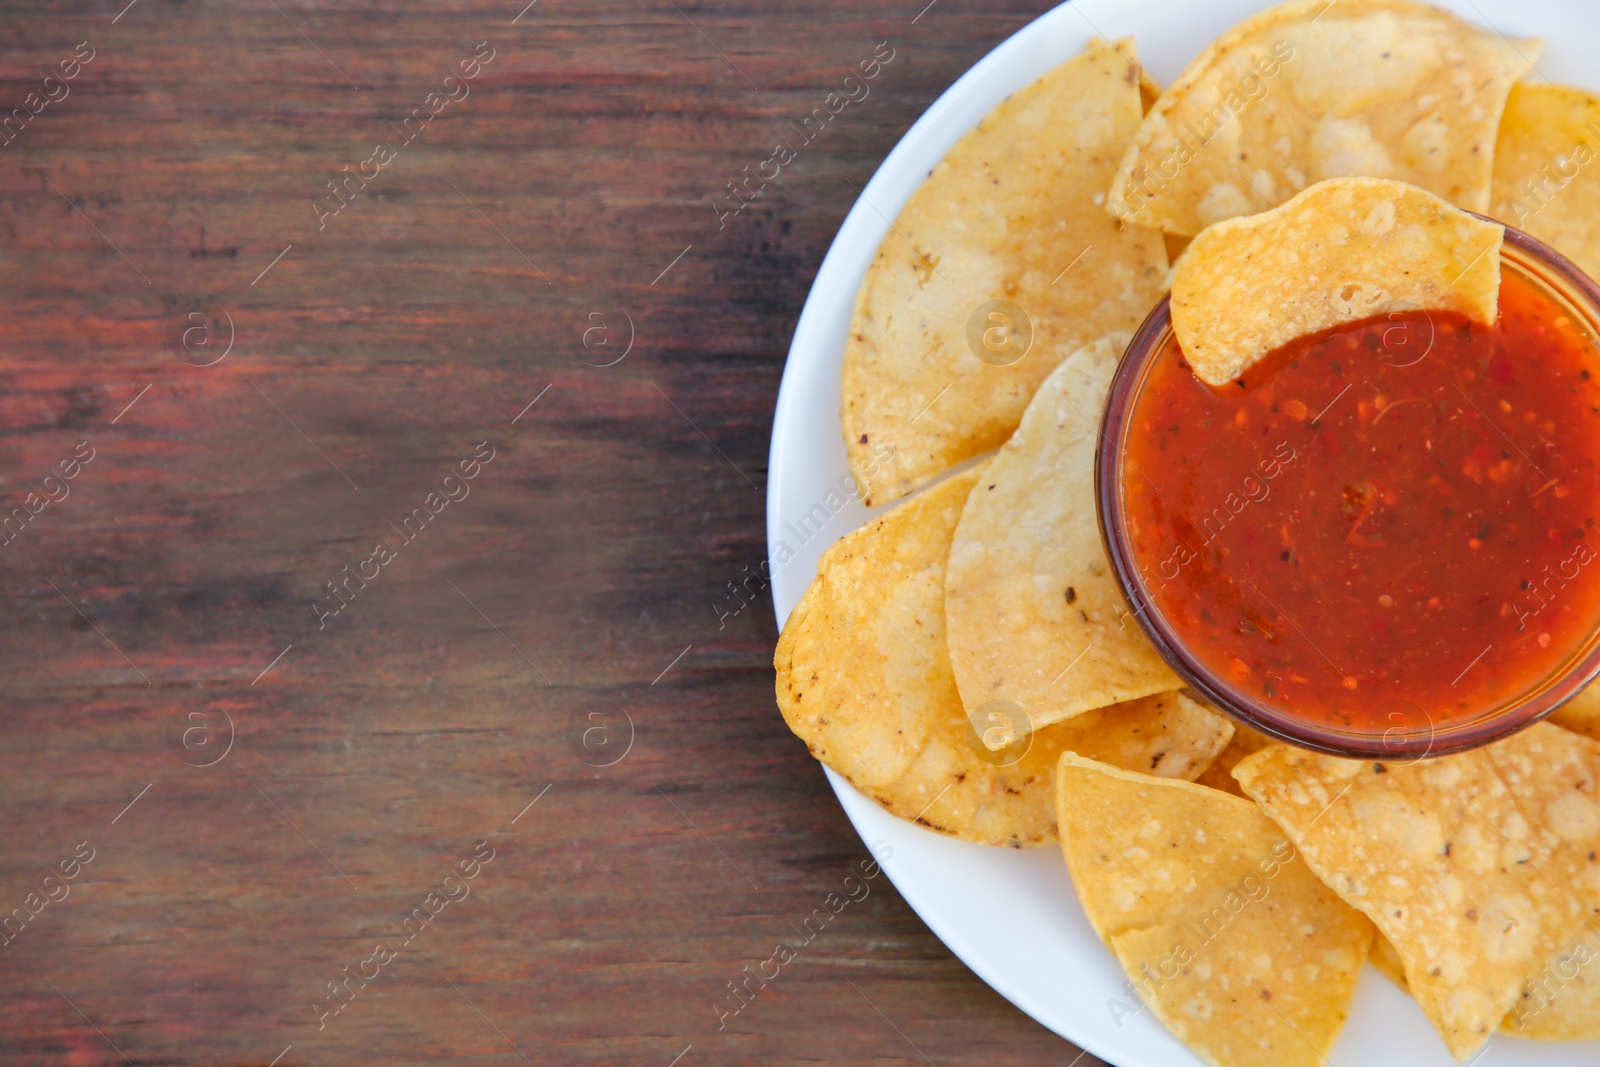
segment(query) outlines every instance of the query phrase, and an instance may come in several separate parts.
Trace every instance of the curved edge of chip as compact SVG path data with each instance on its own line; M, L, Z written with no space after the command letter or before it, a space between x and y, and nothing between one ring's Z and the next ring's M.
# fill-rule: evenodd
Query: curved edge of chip
M1600 220L1595 207L1600 203L1600 185L1589 167L1600 154L1600 95L1584 88L1561 84L1520 82L1512 87L1499 127L1494 156L1489 214L1521 229L1555 248L1592 277L1600 277Z
M1299 337L1392 312L1427 310L1456 311L1477 322L1491 325L1497 318L1504 225L1466 212L1430 192L1404 182L1360 177L1331 179L1312 186L1272 210L1217 222L1197 235L1175 265L1171 302L1172 327L1186 360L1200 379L1213 387L1227 384L1266 355Z
M1106 211L1125 224L1142 224L1139 216L1148 208L1148 201L1135 207L1130 202L1129 195L1141 157L1156 137L1166 126L1166 116L1187 93L1205 76L1220 57L1231 51L1243 41L1267 28L1307 15L1315 15L1319 8L1331 7L1330 0L1289 0L1244 19L1215 39L1187 65L1175 80L1157 95L1156 100L1145 109L1145 117L1134 137L1125 149L1105 201Z
M1106 394L1130 335L1120 331L1088 343L1064 359L1036 390L1016 429L968 496L952 542L946 577L947 640L957 687L969 712L995 698L1011 701L1027 710L1031 729L1043 728L1098 709L1180 689L1182 684L1138 628L1124 625L1125 600L1110 573L1096 517L1094 460Z
M1145 1005L1194 1055L1218 1067L1322 1067L1344 1024L1362 964L1368 957L1373 929L1368 919L1346 905L1301 862L1281 830L1251 801L1183 780L1157 779L1069 754L1058 760L1055 787L1062 849L1074 889L1089 921L1128 975L1129 1013ZM1273 956L1300 937L1317 939L1300 950L1321 965L1306 971L1273 965ZM1192 867L1178 851L1180 844L1212 850ZM1094 813L1105 807L1117 813L1118 825L1096 825ZM1256 1012L1254 1005L1270 999L1276 1011ZM1273 900L1267 907L1251 910L1250 901ZM1190 821L1171 826L1169 816Z
M1238 22L1199 53L1147 109L1138 131L1125 149L1106 196L1105 209L1122 223L1156 226L1178 237L1194 236L1199 226L1187 227L1172 217L1140 219L1156 200L1158 192L1147 192L1142 203L1135 204L1134 186L1140 174L1149 172L1141 160L1160 138L1173 133L1168 117L1213 71L1222 58L1265 31L1303 21L1314 22L1336 4L1344 16L1383 11L1421 13L1489 36L1490 30L1443 8L1414 0L1286 0ZM1534 70L1543 50L1543 41L1538 38L1512 38L1499 33L1498 38L1523 76ZM1487 209L1488 201L1473 206ZM1494 121L1497 127L1501 116L1496 113ZM1506 101L1499 100L1502 113Z
M1037 385L1062 358L1110 328L1134 330L1164 290L1170 267L1158 230L1119 224L1104 212L1105 189L1156 85L1145 75L1133 37L1095 38L993 106L951 146L910 194L888 227L855 293L841 371L840 417L847 459L867 507L889 503L918 491L958 464L1004 445ZM1014 219L1009 255L1000 257L991 221L975 231L967 201ZM1073 248L1064 250L1038 235L1071 224ZM1024 113L1042 108L1053 114L1046 125L1019 122ZM1056 173L1048 200L1035 193L1045 172ZM990 335L1019 338L1019 349L991 346ZM1085 254L1090 260L1069 279L1066 272ZM1115 107L1100 98L1115 95Z

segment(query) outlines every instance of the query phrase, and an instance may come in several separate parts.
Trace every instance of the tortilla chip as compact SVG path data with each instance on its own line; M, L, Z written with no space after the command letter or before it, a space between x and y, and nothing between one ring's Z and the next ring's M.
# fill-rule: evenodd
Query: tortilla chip
M1600 967L1600 940L1581 933L1573 951L1552 962L1526 989L1515 1007L1501 1022L1500 1032L1525 1039L1552 1041L1576 1041L1600 1039ZM1375 968L1404 992L1410 993L1401 958L1393 945L1380 931L1375 938L1368 958Z
M821 760L897 815L963 839L991 845L1030 846L1055 840L1055 816L1049 777L1059 755L1070 747L1168 774L1198 775L1232 735L1225 719L1174 693L1104 710L1091 719L1028 732L1021 709L991 703L968 717L960 703L945 644L944 564L963 501L984 470L977 468L941 483L841 540L824 554L815 579L786 624L775 654L777 702L791 728Z
M1056 752L1070 751L1088 759L1156 777L1193 781L1208 769L1230 743L1236 729L1229 719L1179 693L1171 692L1096 709L1055 725L1037 729L1041 741L1055 747Z
M1502 1022L1500 1031L1526 1039L1546 1041L1580 1041L1600 1039L1600 924L1591 918L1570 944L1549 961L1525 987L1515 1006ZM1554 723L1561 714L1591 731L1600 725L1600 689L1592 684L1561 708L1550 720ZM1568 779L1581 782L1579 775Z
M1161 96L1163 90L1160 85L1141 64L1139 71L1139 87L1141 110L1141 114L1147 114ZM1127 53L1130 58L1135 58L1131 48Z
M1551 714L1548 721L1568 730L1585 736L1593 740L1600 741L1600 680L1587 686Z
M1199 234L1176 263L1171 298L1172 325L1182 350L1197 376L1212 386L1227 384L1260 358L1299 337L1391 312L1422 309L1455 311L1488 325L1497 320L1503 226L1479 219L1412 185L1369 178L1343 178L1317 184L1270 212L1220 223Z
M1272 738L1241 723L1235 722L1233 738L1227 747L1207 769L1195 780L1199 783L1241 797L1245 796L1242 789L1232 775L1234 767L1246 757L1276 742Z
M1347 1017L1350 1000L1372 936L1372 925L1314 877L1278 828L1247 801L1192 784L1148 777L1066 754L1057 768L1057 802L1063 849L1077 893L1091 923L1117 957L1140 995L1167 1027L1197 1055L1218 1067L1321 1067Z
M1600 275L1600 166L1594 165L1600 152L1600 97L1576 88L1544 84L1526 84L1514 86L1501 123L1494 162L1491 214L1553 246L1592 277Z
M971 492L951 546L945 602L951 658L962 699L969 711L991 700L1006 700L1023 707L1036 728L1100 707L1182 687L1182 682L1165 664L1129 613L1100 539L1094 488L1095 453L1105 396L1127 336L1100 339L1067 358L1040 387L1017 429Z
M1471 211L1487 211L1496 132L1512 83L1530 71L1542 48L1538 41L1511 41L1431 6L1397 0L1292 0L1247 19L1208 47L1164 93L1141 125L1112 182L1106 207L1119 218L1189 236L1225 218L1264 211L1327 177L1365 176L1408 181Z
M1479 1049L1550 961L1570 951L1600 902L1600 805L1594 800L1600 768L1600 745L1543 722L1496 744L1462 754L1409 764L1358 763L1275 745L1239 763L1234 772L1244 789L1288 833L1311 868L1343 898L1373 919L1400 956L1410 990L1458 1060Z
M1009 435L1038 386L1061 359L1100 335L1137 327L1165 288L1167 260L1159 231L1120 225L1103 211L1104 193L1119 158L1141 117L1140 73L1132 40L1099 42L1001 103L957 143L912 196L881 245L858 293L843 366L842 419L850 462L868 505L895 500L964 459L998 447Z
M1550 961L1527 985L1517 1003L1501 1023L1501 1031L1513 1036L1540 1041L1584 1041L1600 1039L1600 924L1591 921L1559 955Z
M1377 932L1368 958L1378 970L1402 990L1409 993L1410 989L1405 977L1404 964L1394 946L1382 933Z

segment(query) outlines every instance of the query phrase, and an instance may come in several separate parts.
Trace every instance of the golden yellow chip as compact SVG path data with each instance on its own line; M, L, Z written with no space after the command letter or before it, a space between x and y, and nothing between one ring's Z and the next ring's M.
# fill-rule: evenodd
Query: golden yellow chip
M1316 184L1270 212L1218 223L1196 236L1176 264L1171 298L1172 326L1185 356L1199 378L1213 386L1226 384L1263 356L1301 336L1391 312L1423 309L1457 311L1476 321L1493 324L1497 316L1503 227L1471 216L1430 193L1405 183L1366 178L1342 178Z
M1600 936L1590 927L1581 932L1569 951L1550 961L1526 987L1516 1004L1500 1025L1501 1032L1526 1039L1548 1041L1580 1041L1600 1039ZM1405 992L1410 992L1404 971L1404 965L1392 943L1380 931L1375 938L1369 957L1376 969Z
M1394 946L1382 933L1378 932L1375 937L1369 958L1376 968L1402 990L1409 993L1409 986L1405 977L1404 964Z
M1491 747L1408 765L1350 761L1274 745L1242 761L1234 771L1245 791L1286 831L1312 869L1343 898L1372 918L1400 956L1410 990L1453 1054L1463 1060L1481 1047L1549 962L1570 951L1600 902L1600 805L1595 801L1600 745L1549 724L1538 724Z
M1234 722L1234 735L1228 746L1217 758L1195 781L1201 784L1241 797L1245 794L1232 775L1234 767L1246 757L1274 743L1272 738L1241 723Z
M1058 724L1037 729L1038 741L1058 755L1066 750L1087 758L1155 777L1192 781L1206 770L1228 746L1236 727L1225 717L1177 692L1158 694L1089 711Z
M818 575L786 623L775 654L777 700L787 722L818 758L897 815L954 836L990 845L1031 846L1055 840L1055 811L1049 779L1057 757L1069 747L1165 774L1197 775L1226 745L1232 733L1225 719L1174 693L1101 710L1092 717L1028 733L1020 709L997 702L966 715L953 681L945 639L944 569L952 535L967 493L983 473L981 467L938 484L843 539L822 556Z
M1041 386L1014 433L971 492L952 543L947 577L946 608L951 658L962 700L969 712L990 701L1005 700L1024 708L1035 729L1102 706L1181 688L1182 683L1155 651L1129 613L1102 545L1095 505L1094 466L1099 423L1109 383L1127 336L1098 340L1067 358Z
M1544 1041L1586 1041L1600 1039L1600 923L1591 921L1556 958L1549 961L1527 984L1511 1012L1501 1023L1501 1031L1516 1037Z
M1141 64L1139 74L1139 86L1141 109L1141 114L1147 114L1159 98L1163 90L1161 86ZM1128 56L1133 57L1133 51L1129 50Z
M1594 165L1600 150L1600 98L1581 89L1547 84L1524 84L1513 87L1500 128L1494 162L1491 214L1553 246L1591 276L1600 275L1600 168Z
M1220 220L1267 210L1324 178L1364 176L1405 180L1469 210L1486 211L1497 127L1512 83L1529 71L1541 51L1538 41L1513 41L1433 7L1402 0L1293 0L1252 16L1212 43L1162 95L1140 126L1113 181L1106 206L1119 218L1189 236Z
M1592 917L1581 932L1528 982L1516 1004L1500 1025L1502 1031L1517 1037L1546 1041L1600 1040L1600 923ZM1550 717L1551 722L1594 739L1600 728L1600 685L1591 684ZM1572 780L1581 782L1581 776L1573 775Z
M1590 927L1581 932L1570 950L1549 963L1525 988L1517 1003L1501 1023L1500 1031L1524 1039L1548 1041L1580 1041L1600 1039L1600 936ZM1391 942L1380 931L1375 938L1369 957L1376 969L1405 992L1410 992L1401 958Z
M1281 831L1250 802L1187 782L1152 778L1069 755L1061 757L1056 780L1061 843L1077 894L1092 924L1117 957L1142 998L1169 1029L1206 1062L1227 1067L1323 1067L1346 1018L1355 983L1372 938L1372 925L1313 876Z
M1140 72L1131 38L1111 44L1101 41L1005 100L957 143L912 196L885 237L858 293L843 366L842 419L851 466L869 505L895 500L964 459L1000 446L1012 432L1037 387L1062 358L1109 331L1135 329L1164 291L1167 262L1160 231L1118 224L1102 209L1106 189L1121 153L1141 119Z
M1549 716L1549 721L1563 728L1583 735L1593 740L1600 740L1600 682L1592 682Z

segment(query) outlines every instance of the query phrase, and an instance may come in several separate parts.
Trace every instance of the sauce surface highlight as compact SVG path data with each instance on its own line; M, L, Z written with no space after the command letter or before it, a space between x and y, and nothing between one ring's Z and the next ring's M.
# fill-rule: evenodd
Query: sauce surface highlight
M1499 322L1491 329L1443 311L1395 314L1300 339L1250 370L1242 381L1215 391L1194 378L1173 342L1158 356L1130 415L1122 487L1130 544L1155 606L1198 658L1241 690L1284 713L1340 729L1383 730L1400 708L1408 726L1459 722L1518 695L1559 668L1600 621L1600 465L1600 363L1581 328L1530 283L1509 271L1503 276Z

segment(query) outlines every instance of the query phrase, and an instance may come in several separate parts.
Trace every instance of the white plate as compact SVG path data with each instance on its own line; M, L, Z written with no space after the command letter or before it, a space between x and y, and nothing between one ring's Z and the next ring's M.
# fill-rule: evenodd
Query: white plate
M1145 65L1165 85L1212 39L1267 3L1256 0L1080 0L1049 11L991 52L936 101L888 156L845 220L822 265L797 325L781 386L773 431L768 498L769 560L783 542L794 555L773 568L772 587L780 625L810 582L823 549L873 515L841 487L848 471L840 421L841 363L855 293L882 237L923 176L990 108L1058 63L1079 53L1092 36L1135 36ZM827 770L841 804L866 843L887 842L894 854L883 866L900 892L941 940L991 986L1040 1023L1118 1067L1174 1067L1200 1064L1155 1019L1124 991L1125 975L1093 932L1078 904L1058 848L1006 851L953 841L897 819ZM1589 74L1600 38L1600 5L1574 0L1447 0L1441 5L1511 36L1543 36L1547 44L1539 71L1554 81L1600 88L1600 73ZM1453 1060L1414 1002L1368 967L1329 1067L1405 1064L1409 1067L1451 1067ZM1600 1043L1542 1044L1496 1036L1476 1063L1482 1067L1590 1067L1600 1060Z

